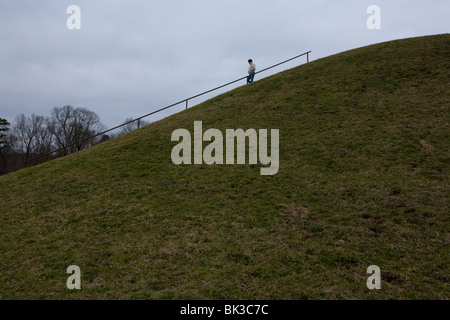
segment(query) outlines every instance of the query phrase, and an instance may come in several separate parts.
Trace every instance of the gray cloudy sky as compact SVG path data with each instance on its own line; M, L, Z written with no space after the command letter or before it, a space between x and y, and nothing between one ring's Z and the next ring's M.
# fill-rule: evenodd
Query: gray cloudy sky
M19 113L48 115L53 107L68 105L87 108L97 113L105 125L112 127L123 122L128 117L137 117L157 109L246 75L248 58L252 58L259 70L311 49L312 60L358 47L395 39L446 33L450 32L450 1L446 0L339 0L159 0L0 0L0 116L12 122ZM77 4L81 10L81 30L69 30L66 25L68 5ZM366 25L368 6L375 4L381 8L381 30L369 30ZM255 80L305 62L301 59L276 68L269 73L257 75ZM183 109L181 105L161 115L146 119L151 121ZM204 99L197 99L190 104L195 105Z

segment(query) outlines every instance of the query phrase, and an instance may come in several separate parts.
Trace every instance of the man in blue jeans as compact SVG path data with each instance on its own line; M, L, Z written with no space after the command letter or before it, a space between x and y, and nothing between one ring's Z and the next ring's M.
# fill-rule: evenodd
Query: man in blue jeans
M252 60L253 59L249 59L248 61L249 65L248 74L249 74L247 78L247 84L252 83L254 79L256 67Z

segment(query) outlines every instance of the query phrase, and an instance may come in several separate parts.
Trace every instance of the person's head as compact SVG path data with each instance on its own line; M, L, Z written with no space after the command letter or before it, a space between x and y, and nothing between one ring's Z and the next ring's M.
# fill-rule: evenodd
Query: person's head
M253 62L252 59L249 59L248 62L250 64Z

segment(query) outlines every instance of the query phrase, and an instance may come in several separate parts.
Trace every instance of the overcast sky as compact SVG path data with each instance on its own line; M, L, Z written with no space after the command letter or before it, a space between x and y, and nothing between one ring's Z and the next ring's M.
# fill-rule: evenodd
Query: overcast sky
M0 0L0 116L12 122L19 113L49 115L52 108L67 105L87 108L97 113L105 125L112 127L121 123L128 117L134 118L246 75L249 57L253 59L258 70L310 50L312 60L358 47L396 39L450 32L450 0L385 0L381 1L349 0L159 0ZM65 22L71 14L66 12L69 5L78 5L81 11L81 29L69 30ZM378 5L381 10L381 29L370 30L365 23L370 15L366 11L370 5ZM255 80L303 63L307 60L301 58L265 74L257 75ZM153 121L184 108L180 106L148 120ZM199 103L203 99L196 99L191 105Z

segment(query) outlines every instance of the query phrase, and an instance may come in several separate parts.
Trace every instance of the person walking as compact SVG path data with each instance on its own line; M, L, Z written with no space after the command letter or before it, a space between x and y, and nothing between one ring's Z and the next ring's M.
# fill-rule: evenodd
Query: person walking
M254 79L256 67L252 60L253 59L249 59L248 61L249 65L248 74L249 74L247 78L247 84L252 83Z

